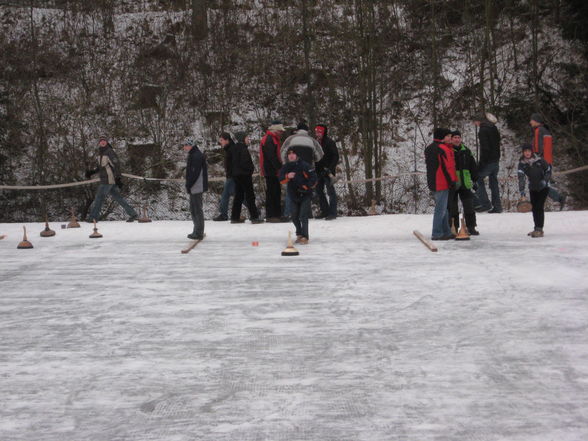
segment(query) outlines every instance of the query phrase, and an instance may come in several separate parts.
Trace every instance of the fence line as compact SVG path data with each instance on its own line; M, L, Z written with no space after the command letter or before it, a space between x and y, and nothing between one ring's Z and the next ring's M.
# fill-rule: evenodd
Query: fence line
M98 178L81 181L62 184L40 185L16 185L12 186L8 185L0 185L0 190L45 190L72 187L92 184L100 181ZM402 177L424 175L426 172L411 172L409 173L403 173L395 175L388 175L376 178L355 180L338 180L337 184L357 184L397 179ZM184 182L184 178L155 178L139 176L125 173L121 175L131 179L141 180L147 182ZM566 175L581 171L588 170L588 165L572 169L553 173L553 175ZM223 177L211 177L208 182L220 182L226 179ZM512 176L506 179L513 179L516 177ZM260 176L256 174L255 176Z

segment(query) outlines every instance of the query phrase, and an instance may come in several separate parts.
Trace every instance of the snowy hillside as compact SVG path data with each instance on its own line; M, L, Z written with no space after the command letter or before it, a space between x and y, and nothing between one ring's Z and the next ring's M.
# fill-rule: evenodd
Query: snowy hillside
M588 317L588 212L548 212L543 240L526 237L532 226L531 214L478 215L480 235L467 242L437 242L439 253L430 253L411 233L416 229L430 236L431 215L395 215L341 218L333 222L311 220L311 244L299 247L300 257L280 257L292 224L236 225L206 222L207 238L187 256L179 251L188 244L191 222L165 221L149 224L100 222L101 239L88 239L92 225L63 230L53 222L56 237L39 238L43 224L26 224L33 250L15 249L22 236L22 224L0 224L0 282L0 440L105 441L121 440L292 441L462 440L575 441L588 439Z

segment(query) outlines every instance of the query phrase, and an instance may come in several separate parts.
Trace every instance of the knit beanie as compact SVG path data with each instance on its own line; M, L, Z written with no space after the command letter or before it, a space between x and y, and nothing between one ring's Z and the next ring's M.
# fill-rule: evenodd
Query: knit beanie
M219 137L228 141L232 141L232 137L231 137L230 133L226 132L222 132Z
M239 131L235 133L235 137L236 141L240 143L244 143L245 142L245 138L248 136L247 132L243 131Z
M461 138L461 132L459 130L455 130L451 132L451 135L454 136L460 136Z
M300 121L297 126L297 130L303 130L308 131L309 129L308 125L307 125L306 121Z
M540 124L544 124L544 120L540 113L533 113L530 118L530 119L535 121Z
M528 144L525 144L521 145L521 151L524 152L526 150L533 150L533 146L532 145L527 143Z
M445 128L436 128L434 129L433 138L437 140L442 140L449 134L451 134L451 131L449 129Z

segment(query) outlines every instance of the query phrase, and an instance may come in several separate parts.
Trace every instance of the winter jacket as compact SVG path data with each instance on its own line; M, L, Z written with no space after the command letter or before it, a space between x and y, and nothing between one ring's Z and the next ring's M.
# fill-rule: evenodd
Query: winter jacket
M117 180L121 178L120 162L114 150L110 144L103 147L99 147L98 169L101 184L115 184Z
M481 168L485 165L499 161L501 155L500 148L500 134L495 125L488 121L481 121L478 136L480 144L480 148L479 167Z
M324 153L324 155L321 160L316 163L316 171L319 176L323 175L327 173L334 175L336 174L336 167L339 161L339 155L338 150L336 144L334 140L327 136L326 130L325 128L325 133L320 143Z
M197 146L193 146L188 154L186 172L186 189L189 194L196 194L206 192L208 189L208 172L206 158L204 154L199 150Z
M232 176L251 176L254 171L254 165L247 145L241 142L235 143L237 144L232 144L230 150Z
M287 138L281 148L281 155L282 163L287 163L287 151L289 148L293 148L299 158L306 162L313 167L317 161L320 161L324 154L321 146L318 141L310 136L306 130L300 129Z
M459 146L453 146L456 168L456 173L458 181L461 187L469 190L473 188L473 183L477 181L478 177L478 171L475 159L471 151L463 143Z
M521 194L524 194L526 177L528 178L529 186L529 191L540 191L547 187L551 176L551 165L546 162L542 157L535 153L531 158L527 159L521 156L518 168L519 190Z
M307 163L300 158L295 161L286 163L280 170L279 177L281 183L283 184L287 183L287 190L289 195L293 201L298 202L302 199L304 195L312 193L317 183L317 176L315 170ZM291 179L286 176L291 172L295 172L295 176Z
M544 136L551 136L551 133L548 128L543 125L533 128L533 151L538 154L542 156L544 155Z
M453 188L457 180L453 150L450 146L444 144L439 140L436 140L425 149L425 159L427 171L427 182L429 190L436 192Z
M268 130L262 139L260 145L260 172L262 176L278 176L282 163L280 159L280 141L279 136Z
M232 167L233 161L231 157L232 151L231 153L231 148L235 145L233 141L229 139L229 143L225 146L223 147L224 155L224 164L225 174L226 178L230 178L233 176L233 172Z

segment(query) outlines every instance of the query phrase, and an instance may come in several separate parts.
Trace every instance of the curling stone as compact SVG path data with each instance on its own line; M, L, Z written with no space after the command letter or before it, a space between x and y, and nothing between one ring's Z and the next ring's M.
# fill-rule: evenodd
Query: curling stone
M467 231L465 224L465 220L463 217L461 223L461 228L456 236L455 240L463 241L464 240L470 240L470 236L468 232Z
M284 256L295 256L299 255L299 251L293 246L291 235L291 233L289 230L288 236L288 240L287 247L282 251L281 255Z
M94 219L94 225L93 232L90 236L89 234L89 238L102 238L103 236L102 234L98 232L98 230L96 226L96 222Z
M79 224L75 215L74 208L71 208L71 219L67 226L67 228L80 228L80 224Z
M520 200L517 204L517 211L521 213L527 213L531 211L532 211L532 205L530 201L526 200Z
M45 218L45 228L40 234L41 237L51 237L57 235L55 234L57 233L49 228L47 216Z
M26 232L26 228L27 227L23 226L24 233L23 240L18 244L17 249L32 249L33 247L32 243L28 241Z
M148 218L147 214L146 205L144 205L143 208L143 216L138 219L138 222L141 223L147 223L152 222L152 220Z

